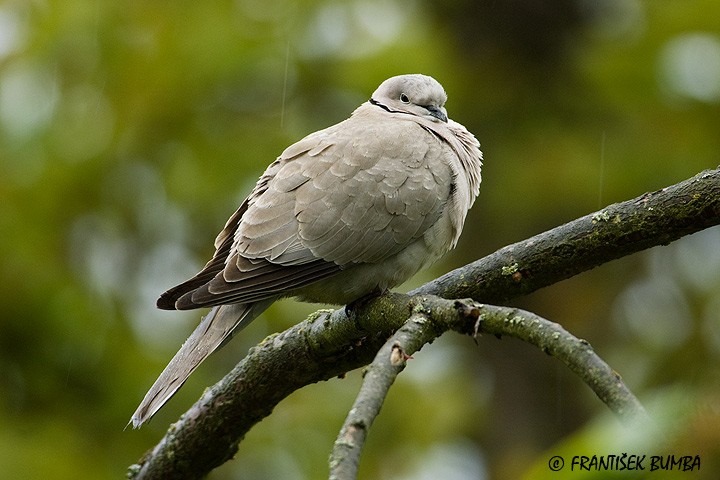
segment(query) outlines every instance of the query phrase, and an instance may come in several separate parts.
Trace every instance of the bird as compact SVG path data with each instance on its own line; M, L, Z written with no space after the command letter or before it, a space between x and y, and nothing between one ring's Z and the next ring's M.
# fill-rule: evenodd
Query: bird
M478 195L483 157L478 140L463 126L447 117L445 90L437 80L421 73L389 77L346 120L310 134L285 149L266 169L251 192L217 235L214 255L197 275L163 293L157 301L157 308L171 310L211 308L149 390L129 421L136 429L146 422L172 397L201 362L277 300L289 296L305 302L346 305L394 288L456 246L467 214Z

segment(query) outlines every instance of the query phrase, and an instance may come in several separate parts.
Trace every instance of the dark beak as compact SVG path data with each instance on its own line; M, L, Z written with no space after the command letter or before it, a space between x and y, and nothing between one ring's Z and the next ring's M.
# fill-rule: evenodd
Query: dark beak
M447 123L448 119L446 111L444 107L432 106L427 106L425 107L432 116L438 119L443 122Z

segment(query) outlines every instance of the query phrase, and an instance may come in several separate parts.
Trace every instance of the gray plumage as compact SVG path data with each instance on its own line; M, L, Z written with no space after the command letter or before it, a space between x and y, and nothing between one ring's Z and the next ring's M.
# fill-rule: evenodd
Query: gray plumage
M462 125L448 119L444 106L447 97L442 86L430 76L416 74L392 77L381 84L369 100L356 109L348 120L311 134L286 149L266 170L251 193L229 220L215 241L216 253L198 275L164 293L157 302L159 308L179 310L212 307L151 388L130 420L135 429L157 412L204 359L279 298L292 296L304 301L342 305L398 285L454 247L460 235L467 212L478 194L482 157L477 140Z

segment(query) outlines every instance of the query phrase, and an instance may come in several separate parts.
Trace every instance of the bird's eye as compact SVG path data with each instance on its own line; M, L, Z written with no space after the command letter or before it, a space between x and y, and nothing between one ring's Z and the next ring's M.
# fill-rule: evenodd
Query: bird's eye
M401 103L402 102L407 104L408 102L409 104L409 99L407 95L405 93L401 93L400 96Z

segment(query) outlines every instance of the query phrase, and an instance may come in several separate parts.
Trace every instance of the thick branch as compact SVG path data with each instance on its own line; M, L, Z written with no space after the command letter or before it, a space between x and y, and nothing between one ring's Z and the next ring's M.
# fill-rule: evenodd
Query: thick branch
M308 384L335 377L370 362L387 337L407 319L410 309L407 296L399 294L388 294L357 308L349 318L342 309L330 313L325 311L281 333L269 336L257 346L227 375L210 389L170 428L164 438L135 465L130 468L129 477L141 479L191 479L202 478L210 471L233 457L242 438L251 427L270 414L275 405L294 391Z
M159 444L131 469L131 476L138 478L200 478L233 456L241 439L252 426L270 413L276 404L295 390L307 384L330 378L369 363L386 338L408 318L410 307L407 296L391 294L358 306L349 318L340 310L297 325L280 334L270 337L252 351L220 382L213 387L171 428ZM413 294L433 294L448 298L470 297L482 302L499 303L570 277L606 262L653 246L667 244L683 236L720 223L720 170L709 170L678 184L607 208L503 249L446 275L416 290Z
M622 203L618 203L528 239L503 248L490 255L455 270L415 290L411 294L432 294L447 298L473 298L481 302L501 304L512 298L527 294L613 260L659 245L666 245L686 235L720 224L720 169L705 171L685 181Z

